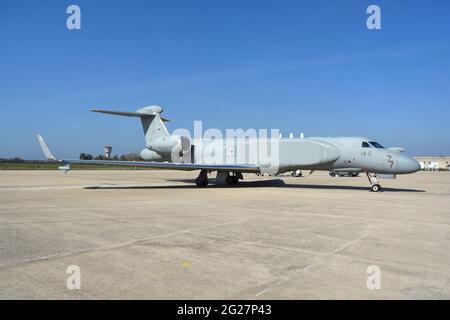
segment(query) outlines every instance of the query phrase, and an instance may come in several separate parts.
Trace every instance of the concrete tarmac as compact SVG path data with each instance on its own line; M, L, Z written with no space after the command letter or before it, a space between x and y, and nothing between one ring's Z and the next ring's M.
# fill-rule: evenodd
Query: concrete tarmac
M299 178L264 178L248 175L237 187L217 186L198 188L192 182L197 173L151 170L129 170L103 171L73 171L66 174L55 171L0 171L0 299L382 299L450 299L450 172L420 172L399 177L395 180L382 180L383 192L377 193L369 192L369 184L365 176L331 178L325 172ZM66 271L72 265L79 266L81 274L80 290L69 290L65 284L71 275Z

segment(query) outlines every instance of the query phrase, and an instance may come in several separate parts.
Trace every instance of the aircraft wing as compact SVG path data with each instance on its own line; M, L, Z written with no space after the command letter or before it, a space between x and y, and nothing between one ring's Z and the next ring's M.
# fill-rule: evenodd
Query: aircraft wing
M198 170L219 171L225 171L247 173L256 173L260 172L260 168L255 166L239 165L215 164L187 163L154 162L140 161L128 161L106 160L90 160L68 159L58 159L53 156L42 137L38 134L37 138L47 160L53 162L57 162L63 164L82 164L105 165L132 166L130 167L143 167L159 169L190 171Z

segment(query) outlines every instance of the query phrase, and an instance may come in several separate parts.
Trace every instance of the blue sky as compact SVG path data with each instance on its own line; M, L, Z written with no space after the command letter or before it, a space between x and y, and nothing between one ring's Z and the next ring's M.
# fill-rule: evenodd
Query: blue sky
M193 128L193 120L203 120L205 128L279 128L284 134L305 132L305 136L370 136L387 146L404 146L410 155L450 155L450 1L398 1L361 0L331 1L209 1L120 1L28 1L2 1L0 13L0 157L43 158L34 135L41 132L54 153L61 157L78 157L80 152L99 154L106 143L112 145L114 154L137 152L145 146L142 130L138 119L107 116L88 112L94 107L122 110L134 110L150 104L161 104L165 109L164 115L172 120L168 129ZM366 29L366 8L371 4L380 5L382 14L382 29L374 31ZM82 30L69 31L66 27L66 7L75 3L81 7Z

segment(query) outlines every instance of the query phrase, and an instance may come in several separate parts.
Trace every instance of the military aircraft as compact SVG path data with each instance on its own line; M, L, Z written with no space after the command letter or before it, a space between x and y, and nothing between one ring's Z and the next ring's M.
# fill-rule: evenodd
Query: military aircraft
M163 111L161 106L148 106L133 112L129 112L95 109L91 111L95 112L130 117L137 117L141 119L146 141L146 147L139 153L145 161L85 160L71 159L57 159L52 154L41 136L37 136L39 142L47 160L61 164L60 169L66 171L70 170L70 164L77 164L82 163L104 165L116 165L190 171L200 170L195 182L200 188L208 185L208 173L217 172L216 182L220 182L235 186L243 177L242 173L250 173L261 174L267 172L278 174L296 170L325 171L363 172L367 175L372 191L377 192L381 190L379 178L395 178L397 174L403 174L414 173L420 169L419 163L414 159L403 154L403 148L385 148L377 142L371 139L359 137L338 137L282 138L276 137L276 164L269 164L256 158L240 160L236 158L236 152L241 146L247 155L255 150L251 148L253 143L246 139L234 139L231 145L220 142L219 149L223 148L223 152L220 156L213 153L208 157L202 157L202 152L213 143L217 146L217 141L190 141L189 137L181 135L170 134L163 123L169 120L160 116ZM273 138L268 138L271 143Z

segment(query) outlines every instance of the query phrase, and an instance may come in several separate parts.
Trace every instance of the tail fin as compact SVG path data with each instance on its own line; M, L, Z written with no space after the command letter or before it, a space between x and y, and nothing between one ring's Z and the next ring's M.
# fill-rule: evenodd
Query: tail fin
M153 141L160 138L169 136L169 133L163 122L168 122L169 120L161 117L159 114L163 112L163 108L159 106L150 106L139 109L135 112L128 112L105 110L95 109L90 111L95 112L123 116L136 117L140 117L142 124L147 146L151 146L151 141Z

